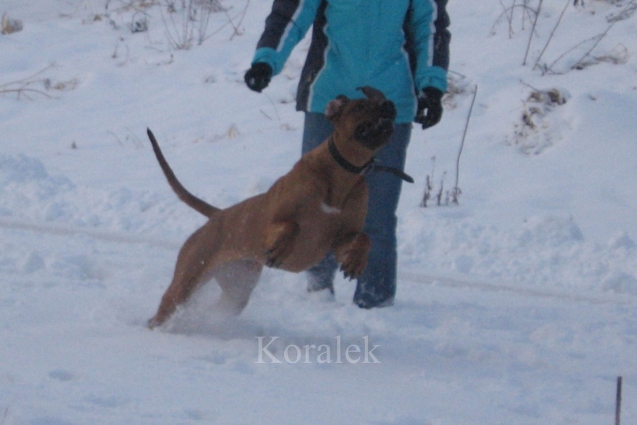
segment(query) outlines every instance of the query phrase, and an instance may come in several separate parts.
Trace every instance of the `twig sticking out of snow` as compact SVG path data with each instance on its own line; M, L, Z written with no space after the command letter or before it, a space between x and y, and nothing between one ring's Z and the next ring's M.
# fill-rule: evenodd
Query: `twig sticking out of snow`
M31 95L36 94L49 98L53 97L43 90L31 87L37 83L42 83L46 91L51 88L52 88L50 79L36 78L56 65L52 64L30 76L20 80L3 84L0 84L0 95L5 94L15 93L18 99L23 96L32 101Z
M536 12L534 21L531 29L527 46L523 62L522 66L523 64L525 67L528 56L533 36L534 35L541 9L543 0L540 0L537 11Z
M549 37L540 54L536 60L533 66L533 70L534 69L538 66L538 64L545 52L553 38L557 29L559 26L567 9L570 4L570 0L567 0L567 1L559 17L557 22L554 27ZM526 63L526 59L525 57L525 61ZM527 51L528 53L528 48Z
M615 425L621 425L621 414L622 392L622 376L618 376L617 380L616 403Z
M467 117L463 134L460 147L457 158L456 165L456 172L455 185L451 193L451 199L452 203L458 205L458 200L459 196L462 192L459 186L459 178L460 160L468 130L470 120L475 102L477 95L478 90L478 86L476 84L470 108Z

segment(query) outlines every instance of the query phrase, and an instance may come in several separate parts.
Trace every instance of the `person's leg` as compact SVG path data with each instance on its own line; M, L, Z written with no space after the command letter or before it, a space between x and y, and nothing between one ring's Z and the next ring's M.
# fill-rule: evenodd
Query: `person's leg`
M327 119L325 114L309 112L305 112L303 135L302 142L302 154L307 153L317 147L333 133L334 129L333 124L329 121Z
M333 125L326 118L325 114L305 112L303 139L302 142L302 154L307 153L322 143L333 131ZM334 293L333 282L338 267L333 253L329 253L321 262L307 270L308 280L308 284L307 288L309 292L319 291L325 289L329 289L330 293Z
M361 308L371 308L392 305L396 290L396 275L397 253L396 228L397 222L396 211L402 186L402 180L394 175L384 172L372 172L367 177L367 182L369 189L369 200L368 211L364 231L370 236L372 243L367 266L363 274L359 277L353 301ZM377 153L376 158L380 165L393 167L404 171L407 148L411 133L411 124L399 124L394 127L394 132L389 143Z

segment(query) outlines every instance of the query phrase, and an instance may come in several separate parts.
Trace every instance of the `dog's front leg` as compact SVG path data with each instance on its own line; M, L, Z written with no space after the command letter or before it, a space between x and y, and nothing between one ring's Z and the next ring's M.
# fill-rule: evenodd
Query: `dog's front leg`
M340 270L343 271L345 278L354 279L359 277L363 272L367 265L368 253L371 246L371 240L365 233L359 232L351 234L346 237L336 246L334 250L337 262L341 264Z
M279 268L282 264L292 251L294 241L300 230L299 225L293 221L277 221L267 225L265 230L264 249L267 267L272 267Z

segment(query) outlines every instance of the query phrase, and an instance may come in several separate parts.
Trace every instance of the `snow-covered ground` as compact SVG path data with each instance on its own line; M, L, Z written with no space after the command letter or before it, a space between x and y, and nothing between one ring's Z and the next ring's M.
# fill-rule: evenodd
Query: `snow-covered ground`
M614 421L616 377L623 376L623 423L637 422L637 102L637 20L634 0L587 0L583 6L570 5L560 20L564 2L544 2L524 67L532 21L518 4L510 21L503 12L514 2L448 2L452 21L452 89L442 123L428 131L414 130L406 169L418 183L404 187L399 213L399 287L395 307L364 312L350 304L355 284L338 279L335 302L306 294L304 276L267 269L243 315L229 319L214 315L215 284L208 285L163 329L151 332L145 327L171 277L178 248L203 219L177 200L164 180L144 134L152 127L177 175L190 190L221 208L264 190L298 159L303 115L294 110L294 93L308 43L298 46L282 75L261 95L249 91L242 82L272 0L222 0L225 11L211 13L204 43L198 44L201 12L184 32L180 2L172 15L156 1L92 0L22 1L0 0L0 15L22 22L22 31L0 35L0 425L134 424L568 424L610 424ZM479 87L459 167L460 205L420 207L427 176L433 176L435 196L444 177L445 192L455 185L456 160L475 86ZM192 37L189 50L174 46Z

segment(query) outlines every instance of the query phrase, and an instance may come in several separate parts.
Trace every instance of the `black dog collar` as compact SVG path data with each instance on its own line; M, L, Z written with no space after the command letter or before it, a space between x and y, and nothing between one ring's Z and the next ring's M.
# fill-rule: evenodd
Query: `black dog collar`
M349 172L365 176L371 172L374 171L388 172L410 183L415 183L412 177L400 170L395 168L378 165L375 158L373 156L367 163L360 167L353 164L341 155L336 146L333 137L330 137L328 144L329 152L337 163L344 169Z

